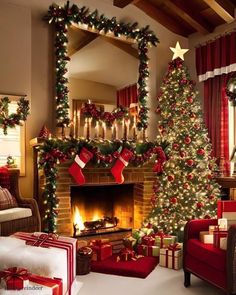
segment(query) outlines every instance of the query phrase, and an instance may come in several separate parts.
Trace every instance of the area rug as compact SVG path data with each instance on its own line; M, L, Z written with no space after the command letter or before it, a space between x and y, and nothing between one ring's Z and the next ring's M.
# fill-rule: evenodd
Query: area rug
M117 262L116 259L117 256L114 255L110 257L103 261L92 261L91 267L91 271L96 272L108 274L109 274L132 277L145 278L149 275L156 266L157 265L159 261L157 257L144 257L140 258L135 261L121 261Z

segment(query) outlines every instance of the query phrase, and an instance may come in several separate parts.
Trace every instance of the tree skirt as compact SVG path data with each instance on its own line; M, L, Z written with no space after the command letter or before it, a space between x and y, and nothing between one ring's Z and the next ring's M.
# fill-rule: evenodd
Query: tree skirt
M156 266L157 265L159 261L158 257L144 257L140 258L135 261L121 261L117 262L116 259L117 255L114 255L102 261L92 261L91 266L91 271L96 272L116 275L134 277L142 278L146 278Z

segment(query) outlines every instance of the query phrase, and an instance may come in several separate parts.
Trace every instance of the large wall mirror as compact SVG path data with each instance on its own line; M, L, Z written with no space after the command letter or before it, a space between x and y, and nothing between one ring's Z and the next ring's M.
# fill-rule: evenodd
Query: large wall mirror
M68 125L73 117L75 106L87 100L92 100L98 107L102 107L104 112L111 112L114 116L114 109L117 105L117 100L116 96L117 90L136 84L137 86L137 130L146 129L148 124L148 115L147 100L148 94L147 83L147 79L149 75L148 60L148 47L157 45L158 39L148 27L138 28L137 23L119 23L114 16L110 19L101 14L97 11L91 12L85 7L80 8L75 5L70 5L68 1L63 8L54 4L49 7L49 11L45 18L50 23L54 23L56 32L55 43L56 67L56 114L57 126L63 127Z

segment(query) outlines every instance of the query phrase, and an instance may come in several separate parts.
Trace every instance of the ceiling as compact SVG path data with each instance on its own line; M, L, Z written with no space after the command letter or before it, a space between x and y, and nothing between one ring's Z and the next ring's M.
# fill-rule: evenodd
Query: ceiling
M197 32L203 34L207 34L213 32L216 27L223 24L233 22L235 19L236 0L113 0L113 5L117 7L124 8L128 5L134 5L156 21L171 31L182 36L187 37L192 34Z

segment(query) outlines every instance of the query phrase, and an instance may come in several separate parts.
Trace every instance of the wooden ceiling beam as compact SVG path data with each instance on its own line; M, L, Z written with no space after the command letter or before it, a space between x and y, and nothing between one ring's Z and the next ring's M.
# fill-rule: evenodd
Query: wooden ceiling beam
M145 1L147 0L143 0L136 3L135 2L135 6L144 11L145 13L156 21L158 22L171 31L182 36L187 37L189 33L189 31L188 31L176 21L166 14L160 9L159 9L155 6L149 2Z
M202 18L201 15L197 14L192 10L185 6L184 5L183 1L176 1L166 0L162 3L170 10L181 18L193 28L199 32L205 34L209 33L213 31L213 27ZM191 3L187 4L190 5L190 4Z
M100 35L100 39L101 38L105 41L115 46L125 52L137 59L139 59L139 57L137 49L133 48L130 44L125 43L116 39L107 37L105 36Z
M204 2L220 16L225 22L229 23L235 20L234 13L235 5L234 7L233 3L228 0L204 0Z
M120 8L123 8L130 4L134 4L140 1L141 0L113 0L113 5Z
M100 35L96 35L98 34L88 32L86 35L79 40L77 44L70 48L68 48L68 54L69 58L71 56L86 46L98 37Z

